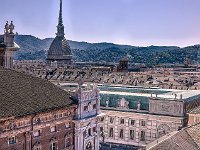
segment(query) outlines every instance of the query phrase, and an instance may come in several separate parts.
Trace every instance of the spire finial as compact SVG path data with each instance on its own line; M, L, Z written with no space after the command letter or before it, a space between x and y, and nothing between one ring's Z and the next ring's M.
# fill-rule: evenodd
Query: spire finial
M55 35L60 36L64 36L64 29L62 17L62 0L60 0L60 7L59 16L57 30L57 34Z
M60 0L60 6L59 19L59 25L62 25L63 24L62 15L62 0Z

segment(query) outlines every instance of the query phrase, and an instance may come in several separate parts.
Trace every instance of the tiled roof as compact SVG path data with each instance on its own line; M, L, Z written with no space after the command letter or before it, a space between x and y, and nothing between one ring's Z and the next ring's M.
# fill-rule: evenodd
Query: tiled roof
M200 114L200 105L199 107L196 107L188 113L192 114Z
M57 108L66 107L71 105L75 103L70 99L70 95L69 94L48 81L38 78L26 75L12 70L1 68L0 69L0 119L6 117L17 116L21 116L34 113L45 111Z
M199 150L200 148L200 124L195 124L197 125L194 125L186 129L187 132L193 140L198 146Z
M169 135L167 135L164 137L162 137L162 140L157 140L152 143L149 144L149 148L147 145L147 149L150 150L199 150L200 148L200 124L197 124L190 127L185 128L181 130L175 134L169 137L166 137ZM154 143L156 144L153 144Z

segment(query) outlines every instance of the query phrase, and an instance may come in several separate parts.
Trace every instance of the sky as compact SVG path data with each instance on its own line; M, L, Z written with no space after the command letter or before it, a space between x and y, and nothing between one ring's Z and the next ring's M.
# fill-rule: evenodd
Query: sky
M200 0L63 0L63 16L66 38L70 40L92 42L92 43L101 42L111 42L113 43L140 46L160 45L167 46L178 46L182 47L190 45L200 44ZM19 33L28 35L30 34L42 39L51 37L55 37L56 30L56 26L58 22L59 4L59 0L0 0L0 34L3 34L3 29L6 21L9 21L13 20L16 27L15 31Z

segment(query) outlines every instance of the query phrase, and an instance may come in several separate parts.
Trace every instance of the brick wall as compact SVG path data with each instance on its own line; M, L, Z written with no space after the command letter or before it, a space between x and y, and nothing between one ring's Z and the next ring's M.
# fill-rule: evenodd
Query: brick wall
M73 135L74 129L74 125L72 121L72 120L74 116L74 108L66 110L66 109L54 111L55 112L51 112L29 116L27 116L23 118L19 118L1 121L0 122L0 150L34 150L35 147L39 146L41 150L46 150L50 149L50 146L52 142L56 142L55 143L58 149L65 149L70 148L69 149L73 148L74 141L74 133ZM11 142L9 145L9 138L12 138L13 136L16 140L11 144ZM19 127L19 122L23 122L23 119L28 124L21 125L21 123ZM35 121L33 121L40 117L42 121L35 123ZM69 141L67 145L68 147L66 148L66 138ZM55 127L55 131L51 131L51 130L54 126ZM46 118L49 120L45 120L41 118ZM57 114L58 118L55 118L56 114ZM64 115L61 117L60 113ZM39 135L35 134L39 132ZM65 115L67 114L68 116Z

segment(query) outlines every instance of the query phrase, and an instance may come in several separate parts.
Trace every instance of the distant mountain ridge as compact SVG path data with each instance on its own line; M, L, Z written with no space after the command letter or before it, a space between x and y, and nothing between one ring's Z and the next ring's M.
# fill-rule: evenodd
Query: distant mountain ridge
M141 47L137 47L129 45L121 45L110 43L96 43L80 42L68 40L69 44L72 49L72 51L75 61L91 61L95 62L98 61L113 62L117 62L125 56L129 56L131 62L140 63L144 63L148 65L154 65L162 63L183 63L186 57L190 57L194 61L199 61L200 57L200 46L196 45L183 48L178 47L174 46L157 46ZM17 52L15 59L20 60L29 60L42 59L46 59L47 53L48 48L49 49L50 45L53 40L53 38L40 39L35 37L31 35L16 35L15 41L21 48L19 52Z

